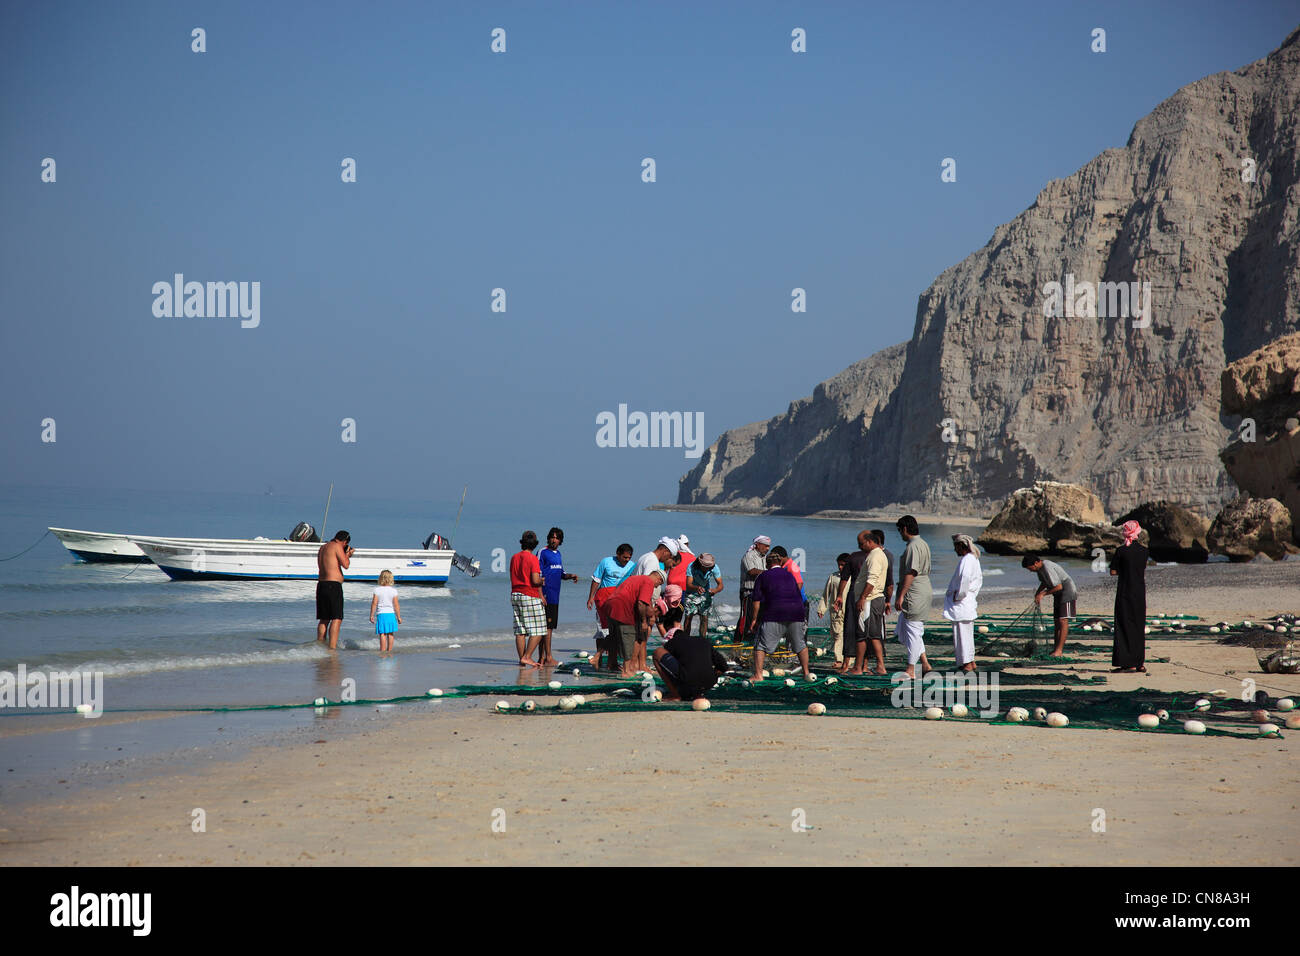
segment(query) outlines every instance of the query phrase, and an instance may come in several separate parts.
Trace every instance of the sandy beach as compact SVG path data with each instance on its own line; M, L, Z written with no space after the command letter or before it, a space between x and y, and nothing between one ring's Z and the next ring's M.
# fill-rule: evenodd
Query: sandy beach
M833 864L1295 865L1300 859L1296 833L1299 733L1280 739L1243 739L912 720L653 711L604 714L496 714L493 696L388 710L345 734L320 721L299 728L284 741L226 757L156 767L61 796L56 786L41 800L0 808L0 861L7 865L376 864L528 865ZM1193 613L1235 621L1295 609L1299 565L1215 565L1152 570L1151 613ZM1273 696L1300 696L1300 675L1261 675L1251 650L1198 639L1153 639L1149 675L1109 675L1107 661L1064 665L1065 671L1108 677L1106 688L1238 693L1241 678L1252 677ZM1081 614L1107 613L1111 593L1102 575L1081 582ZM1025 596L1004 597L1003 610L1021 610ZM193 830L194 809L204 810L206 832ZM1094 831L1101 810L1106 832Z

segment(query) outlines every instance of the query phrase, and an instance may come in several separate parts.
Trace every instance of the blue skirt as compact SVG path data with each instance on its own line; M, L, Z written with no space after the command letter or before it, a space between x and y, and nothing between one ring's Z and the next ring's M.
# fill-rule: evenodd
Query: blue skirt
M380 613L376 615L376 635L391 634L398 632L398 625L395 613Z

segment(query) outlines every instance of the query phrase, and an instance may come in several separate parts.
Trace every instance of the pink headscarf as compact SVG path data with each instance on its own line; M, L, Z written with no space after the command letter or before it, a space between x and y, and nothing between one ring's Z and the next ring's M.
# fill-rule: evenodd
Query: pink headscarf
M681 603L683 591L681 587L675 584L665 585L662 591L663 598L666 602L668 607L674 607Z
M1143 530L1136 520L1128 520L1121 528L1123 536L1123 541L1125 546L1132 544Z

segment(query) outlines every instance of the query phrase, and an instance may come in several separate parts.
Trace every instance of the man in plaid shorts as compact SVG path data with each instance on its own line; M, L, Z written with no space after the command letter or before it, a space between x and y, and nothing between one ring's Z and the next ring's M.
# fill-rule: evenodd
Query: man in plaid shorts
M540 542L534 531L526 530L520 538L521 550L513 556L510 563L511 602L515 639L520 665L539 668L540 664L530 658L547 632L546 612L541 590L542 578L539 560L533 552Z

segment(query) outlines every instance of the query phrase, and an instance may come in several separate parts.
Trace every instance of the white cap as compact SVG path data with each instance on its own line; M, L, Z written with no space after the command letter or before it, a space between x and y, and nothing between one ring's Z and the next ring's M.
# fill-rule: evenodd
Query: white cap
M673 556L677 556L680 549L677 540L666 536L660 539L658 544L667 548Z
M685 534L681 534L678 539L679 545L682 548L687 548L690 543L688 538Z

